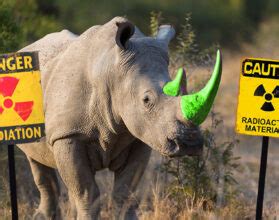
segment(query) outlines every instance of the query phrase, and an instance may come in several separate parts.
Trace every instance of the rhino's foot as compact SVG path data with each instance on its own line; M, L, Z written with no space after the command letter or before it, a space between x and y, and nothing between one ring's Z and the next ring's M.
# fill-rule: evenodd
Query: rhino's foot
M137 206L133 205L129 207L125 206L122 206L122 208L116 208L115 206L114 211L114 219L117 220L138 220L138 217L136 213L136 207Z
M45 214L38 210L36 210L35 214L33 216L33 220L42 220L53 219L53 218L49 216L48 218Z
M133 207L130 208L126 211L124 219L127 220L125 219L130 220L138 220L138 217L136 213L136 209Z
M61 220L62 218L61 212L59 207L53 208L50 209L46 207L42 207L42 205L40 205L38 209L36 209L34 216L33 214L33 219L36 220Z
M47 213L44 211L37 209L34 215L33 216L33 220L60 220L62 219L59 211L58 211L54 213Z

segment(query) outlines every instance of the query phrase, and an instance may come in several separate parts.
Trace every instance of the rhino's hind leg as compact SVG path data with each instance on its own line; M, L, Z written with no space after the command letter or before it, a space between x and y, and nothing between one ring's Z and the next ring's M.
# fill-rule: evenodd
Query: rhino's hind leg
M60 214L58 205L59 191L59 185L57 177L54 169L41 164L38 162L29 157L28 158L30 164L35 183L40 193L40 204L33 217L33 219L39 220L48 219L60 219Z
M113 190L113 197L115 209L115 219L123 219L128 220L137 219L135 211L135 205L134 196L130 196L135 190L141 178L148 163L150 156L151 152L151 148L145 144L138 140L137 140L131 144L131 148L126 164L119 169L114 171L115 178Z

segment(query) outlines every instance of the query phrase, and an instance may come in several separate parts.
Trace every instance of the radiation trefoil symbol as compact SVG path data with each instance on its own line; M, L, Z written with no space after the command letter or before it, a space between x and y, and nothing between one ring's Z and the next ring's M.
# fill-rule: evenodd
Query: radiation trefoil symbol
M274 111L275 109L271 101L272 101L273 98L279 98L279 86L276 86L272 92L270 93L266 92L265 87L264 89L263 83L256 88L256 89L254 93L254 96L264 96L265 100L264 104L262 105L261 110L266 111Z
M12 108L20 117L23 121L26 121L29 117L32 112L34 103L33 101L14 102L13 97L12 97L17 86L19 82L19 79L12 77L0 77L0 93L4 98L0 104L0 116L6 113L4 112Z

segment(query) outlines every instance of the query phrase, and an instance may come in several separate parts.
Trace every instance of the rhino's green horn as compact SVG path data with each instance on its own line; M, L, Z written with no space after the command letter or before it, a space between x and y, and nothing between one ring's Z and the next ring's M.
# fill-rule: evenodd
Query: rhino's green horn
M183 83L182 80L185 80L186 83L186 74L184 69L183 68L179 68L176 75L175 79L165 84L164 88L163 86L163 91L166 95L173 96L178 96L180 93L182 88L181 87ZM184 89L186 89L185 87Z
M191 121L197 125L201 124L206 118L212 106L219 87L222 71L222 63L220 51L218 49L216 61L213 73L210 79L204 88L198 92L193 94L185 95L181 96L181 104L180 102L182 114L185 119ZM178 69L177 75L173 81L169 82L164 86L163 91L166 95L174 96L178 96L180 89L181 81L183 74L183 69Z

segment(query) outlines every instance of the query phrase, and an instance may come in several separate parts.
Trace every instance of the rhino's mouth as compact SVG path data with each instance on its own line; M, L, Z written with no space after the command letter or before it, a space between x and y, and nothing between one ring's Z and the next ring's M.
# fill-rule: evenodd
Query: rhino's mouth
M165 146L161 149L163 149L162 154L169 157L181 157L186 155L189 156L199 156L202 154L203 146L203 139L198 139L189 141L187 140L181 141L181 140L177 138L172 139L168 137Z

